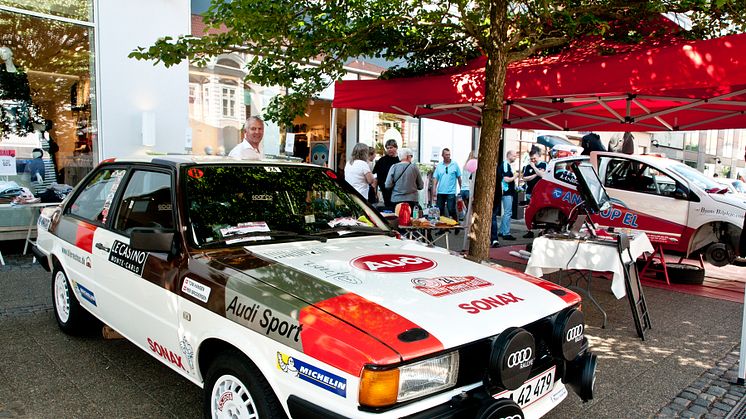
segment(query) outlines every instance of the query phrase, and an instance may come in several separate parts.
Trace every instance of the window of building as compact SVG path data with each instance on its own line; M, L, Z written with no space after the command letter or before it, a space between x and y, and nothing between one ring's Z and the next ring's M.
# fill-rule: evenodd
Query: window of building
M228 118L236 118L236 89L232 87L222 87L222 116Z

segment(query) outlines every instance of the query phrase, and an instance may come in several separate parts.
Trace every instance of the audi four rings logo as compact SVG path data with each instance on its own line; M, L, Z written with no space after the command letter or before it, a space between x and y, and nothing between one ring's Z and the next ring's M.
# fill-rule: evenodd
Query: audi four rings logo
M516 415L507 416L500 419L523 419L523 416L522 416L518 414L514 414Z
M532 357L532 347L528 347L512 353L508 356L507 368L511 368L521 365L523 363L529 361Z
M566 341L569 342L574 340L575 341L579 340L583 335L583 326L584 325L580 324L568 330L566 337Z

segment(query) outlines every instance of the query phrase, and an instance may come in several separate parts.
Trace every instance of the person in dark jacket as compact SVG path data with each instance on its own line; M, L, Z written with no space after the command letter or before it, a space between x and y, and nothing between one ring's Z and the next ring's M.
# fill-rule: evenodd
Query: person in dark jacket
M583 148L582 155L590 155L591 152L596 151L607 151L606 148L601 141L599 135L594 133L589 133L582 137L581 141L581 145Z
M385 184L390 168L395 164L400 162L398 155L397 157L398 146L395 140L391 139L385 142L385 155L378 160L372 170L378 180L378 185L381 190L384 202L384 207L387 209L393 209L393 205L391 201L392 189L386 187Z

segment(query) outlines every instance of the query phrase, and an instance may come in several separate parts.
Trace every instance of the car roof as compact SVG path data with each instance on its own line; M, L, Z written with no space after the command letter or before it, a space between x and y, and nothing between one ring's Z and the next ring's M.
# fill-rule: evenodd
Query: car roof
M634 158L644 163L650 164L655 166L664 168L676 164L681 163L680 161L674 160L660 154L635 154L631 155L623 153L609 152L604 152L601 151L597 152L592 152L591 155L605 156L630 158Z
M225 156L192 155L186 154L166 154L162 155L133 156L122 158L112 158L104 160L100 163L144 163L161 164L169 166L177 166L199 164L212 164L216 165L225 164L236 164L260 166L273 165L290 165L302 167L319 168L320 166L310 164L297 160L281 157L272 157L261 160L240 160Z

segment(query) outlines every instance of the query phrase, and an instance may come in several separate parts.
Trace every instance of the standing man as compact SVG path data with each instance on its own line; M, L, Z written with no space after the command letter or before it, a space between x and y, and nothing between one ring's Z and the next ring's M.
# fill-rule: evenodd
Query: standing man
M509 150L506 155L506 159L503 161L499 172L500 174L502 194L502 215L498 237L507 240L516 240L516 238L510 234L512 211L512 205L516 196L515 181L519 174L513 172L511 165L517 158L515 151Z
M441 214L458 221L458 214L456 210L456 183L461 187L461 171L459 165L451 160L451 154L449 148L443 148L442 153L443 161L436 167L433 176L433 182L434 198Z
M526 183L525 204L526 206L530 202L532 190L542 177L546 170L546 162L540 160L541 151L537 148L532 148L529 155L530 159L529 163L522 169L522 177ZM534 233L530 230L522 237L527 238L534 238Z
M401 162L397 154L398 150L398 146L395 140L389 139L385 144L385 155L380 158L376 163L372 171L378 181L378 184L383 196L384 206L387 209L393 209L393 205L391 201L392 192L392 188L386 187L385 183L388 178L388 175L391 167L395 164Z
M230 152L228 156L235 159L248 160L260 160L264 158L263 149L261 145L264 133L264 124L263 120L256 116L250 116L245 122L243 129L243 141L234 147Z

